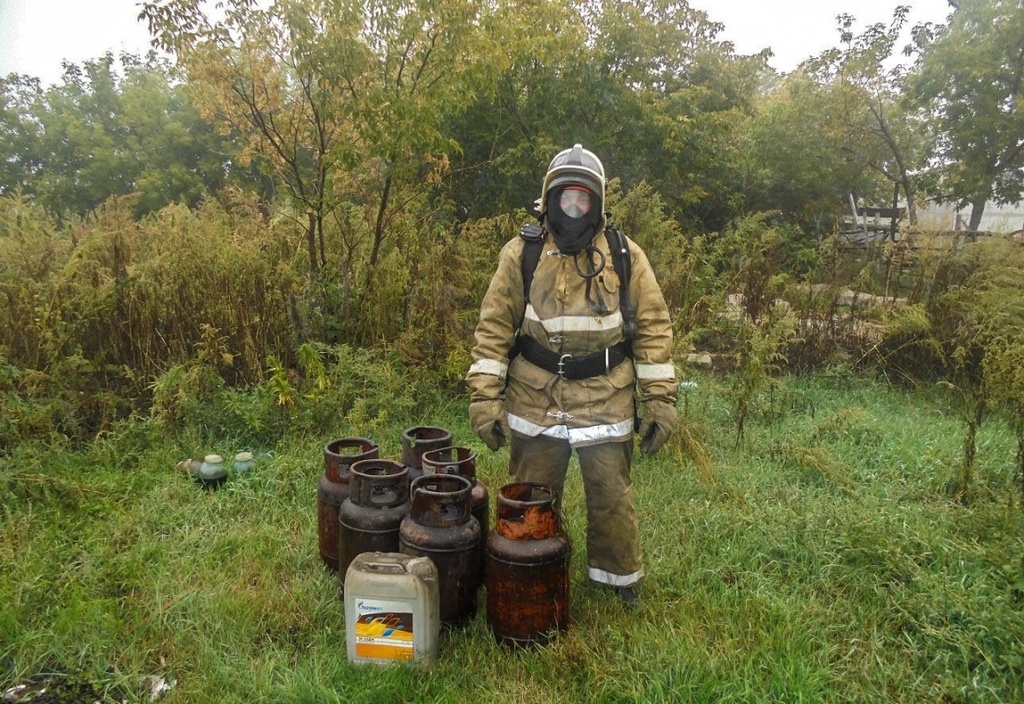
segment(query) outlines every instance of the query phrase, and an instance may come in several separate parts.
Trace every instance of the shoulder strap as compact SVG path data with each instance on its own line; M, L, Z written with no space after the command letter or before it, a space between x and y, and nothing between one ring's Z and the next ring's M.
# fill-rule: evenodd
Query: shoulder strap
M522 337L521 330L526 306L529 302L529 295L535 273L543 248L545 233L539 225L531 223L525 223L520 227L519 236L524 242L520 263L523 283L524 312L516 327L517 334L508 353L509 362L521 353L522 347Z
M636 336L637 332L634 312L630 300L631 262L627 238L616 227L607 227L606 232L614 269L620 281L620 307L623 317L623 332L626 339L632 341ZM537 225L528 222L522 226L519 233L524 242L521 260L524 302L528 304L530 289L543 247L544 237L543 230ZM521 329L522 319L517 327Z
M535 272L543 249L544 233L540 226L532 223L527 223L521 226L519 234L524 241L524 245L521 257L521 270L523 282L524 303L528 304L530 291ZM520 328L522 324L522 318L519 323Z
M637 330L634 312L631 304L629 290L631 278L631 261L627 239L618 228L610 226L606 228L606 235L611 253L613 266L616 273L620 280L620 307L623 317L623 332L626 339L630 341L636 338Z

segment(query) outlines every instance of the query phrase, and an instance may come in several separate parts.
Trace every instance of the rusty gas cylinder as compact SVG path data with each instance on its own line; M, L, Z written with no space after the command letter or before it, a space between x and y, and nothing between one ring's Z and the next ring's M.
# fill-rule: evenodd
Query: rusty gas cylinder
M339 513L339 554L338 575L343 587L346 571L354 558L363 552L399 552L399 531L402 520L410 509L408 471L400 462L380 458L361 460L352 464L349 469L350 480L349 495L342 504Z
M485 545L490 526L489 494L486 485L476 478L476 454L470 447L453 446L425 452L422 457L422 461L424 474L452 474L468 478L472 483L472 514L480 523L482 539L480 546L480 554L477 586L482 586L484 581Z
M404 430L402 437L402 449L401 462L409 468L409 478L410 482L423 474L422 457L425 452L450 446L452 445L452 435L450 431L444 428L432 426L416 426Z
M471 480L461 476L441 474L421 476L411 482L411 509L400 526L400 552L408 555L429 557L436 565L439 579L440 621L447 625L462 625L476 614L477 577L479 570L479 548L482 538L480 525L471 512Z
M318 534L319 552L322 560L331 571L337 571L339 555L338 540L340 507L349 494L349 469L352 464L363 459L378 458L378 445L367 438L350 437L337 439L328 442L324 448L324 472L319 478L317 495L318 507Z
M526 647L548 643L561 631L567 631L569 612L569 571L570 545L568 536L562 529L555 495L551 488L537 483L512 483L501 488L496 498L496 526L486 539L486 581L488 622L498 642L504 645Z

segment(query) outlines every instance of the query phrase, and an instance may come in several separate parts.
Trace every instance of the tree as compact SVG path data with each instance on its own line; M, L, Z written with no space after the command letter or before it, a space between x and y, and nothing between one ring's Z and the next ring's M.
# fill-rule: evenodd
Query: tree
M445 184L460 219L469 220L487 218L526 207L540 193L539 178L552 155L562 148L566 139L585 143L592 148L589 129L579 129L572 115L593 113L593 107L586 112L580 96L589 90L589 82L579 69L584 62L585 42L579 18L568 1L538 3L514 0L504 5L509 20L501 25L509 29L498 38L509 55L495 81L494 90L477 94L462 117L450 116L444 130L461 146ZM575 128L572 138L564 136Z
M610 176L620 177L628 190L645 180L656 189L676 217L688 219L688 224L719 225L733 215L733 194L742 187L737 176L735 131L752 109L754 98L767 68L764 56L735 57L731 45L714 40L721 28L701 12L673 0L647 0L625 3L564 0L546 3L508 2L509 11L515 13L516 32L505 40L509 60L498 80L496 93L479 95L465 118L449 127L463 150L449 183L460 217L484 217L526 206L539 192L539 178L555 152L579 141L602 157Z
M144 3L141 16L146 18L159 46L174 53L188 80L188 86L205 119L216 125L222 133L238 132L244 144L238 158L243 168L255 160L289 194L296 217L305 219L305 242L310 278L317 279L323 259L323 222L336 206L327 188L328 175L333 165L330 155L340 131L331 111L332 95L323 89L316 73L298 68L297 58L302 56L301 48L293 47L292 34L275 11L256 8L253 3L244 1L227 4L222 21L213 22L204 14L201 0ZM301 21L301 15L293 14L290 18Z
M820 236L831 233L833 228L827 224L827 217L844 207L845 195L851 192L872 193L871 179L864 164L860 144L841 121L843 94L833 86L818 84L805 73L798 72L784 78L774 91L760 101L756 116L747 122L742 130L744 171L746 188L741 192L744 209L754 212L776 210L795 223L808 228L813 221L815 233Z
M40 169L43 162L40 146L40 133L42 128L39 121L40 106L43 94L39 79L23 75L10 74L7 78L0 78L0 196L6 196L18 191L28 194L33 194L33 179Z
M251 177L236 167L238 148L235 135L222 135L204 120L189 99L185 86L175 78L173 68L152 58L144 62L135 56L122 55L124 74L118 86L120 94L118 119L124 126L125 143L128 153L135 155L133 189L138 198L133 211L138 216L154 212L169 204L181 202L194 207L205 197L217 195L229 180L248 182Z
M888 190L903 191L911 226L917 223L916 202L918 189L915 174L923 165L927 146L923 140L922 118L919 108L906 98L904 91L910 74L904 64L893 64L895 50L909 10L907 6L896 6L891 24L877 23L869 26L859 35L852 34L853 16L844 13L837 18L843 47L831 49L808 61L805 66L825 89L834 92L835 116L843 131L850 161L867 167L894 187L874 193L876 198L886 197Z
M121 111L114 57L109 53L98 59L86 61L81 65L65 64L62 82L47 90L37 118L41 126L40 138L43 167L33 177L37 194L48 211L60 217L72 214L82 215L95 209L111 196L131 193L140 155L127 149L125 127L119 119Z
M590 42L595 48L596 65L634 99L613 102L605 117L610 154L627 188L644 179L653 184L675 215L691 228L720 229L738 213L737 204L742 192L739 133L754 112L758 93L769 73L766 52L747 57L734 55L732 44L716 39L723 26L710 21L705 13L673 0L646 0L630 3L595 3L603 7Z
M987 202L991 200L1001 204L1019 202L1024 194L1024 111L1021 107L1024 96L1024 6L1017 0L962 0L947 25L937 28L919 28L915 36L919 52L916 68L918 74L911 89L931 108L931 125L936 141L933 190L938 201L954 203L960 208L972 206L968 229L977 230Z
M329 259L324 244L326 220L333 217L342 240L338 256L343 279L350 280L362 261L364 294L371 289L387 243L397 239L395 223L407 215L412 205L422 203L445 170L455 145L440 131L444 118L459 112L479 89L501 47L487 40L489 5L462 0L454 2L411 2L407 0L279 0L263 10L250 0L229 0L223 4L223 18L213 22L204 14L201 0L158 0L144 3L142 11L158 44L176 55L206 116L224 129L238 130L245 140L244 158L256 161L285 189L293 215L303 221L310 278L316 280ZM359 255L367 239L369 252Z
M183 201L195 206L203 196L216 193L224 183L227 145L199 117L165 63L152 54L146 58L124 53L117 61L109 53L98 59L65 65L61 82L44 90L37 79L13 75L0 82L0 186L0 195L18 190L34 198L55 216L86 215L112 196L136 195L135 214L140 216L173 202Z

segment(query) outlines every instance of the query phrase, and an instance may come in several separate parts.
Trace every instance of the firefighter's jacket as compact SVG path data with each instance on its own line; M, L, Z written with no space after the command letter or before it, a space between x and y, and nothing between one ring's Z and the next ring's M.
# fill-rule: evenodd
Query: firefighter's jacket
M498 265L482 303L472 356L473 362L466 377L473 401L503 399L510 430L531 437L543 434L568 440L572 446L585 446L602 442L630 440L636 413L634 387L639 386L636 401L659 400L675 405L677 384L671 358L672 326L666 303L646 255L639 246L628 239L631 260L630 297L638 332L632 344L632 359L627 359L606 374L580 380L569 380L530 363L520 355L510 361L508 357L522 319L522 332L557 354L579 357L604 350L624 340L619 291L620 281L614 269L607 239L601 230L591 243L603 253L605 266L591 281L590 300L602 302L607 312L596 311L587 303L587 281L578 271L574 257L561 255L549 237L543 244L527 304L524 298L521 259L525 242L517 236L501 249ZM579 254L579 265L586 272L585 253Z

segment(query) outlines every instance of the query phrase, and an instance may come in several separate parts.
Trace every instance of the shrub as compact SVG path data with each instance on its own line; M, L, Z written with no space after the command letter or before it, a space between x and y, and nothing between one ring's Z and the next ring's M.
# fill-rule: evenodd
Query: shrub
M862 361L879 370L890 381L901 383L933 382L946 377L950 370L942 347L932 333L931 320L922 306L914 305L896 309L887 315L881 327L881 338L867 352Z

